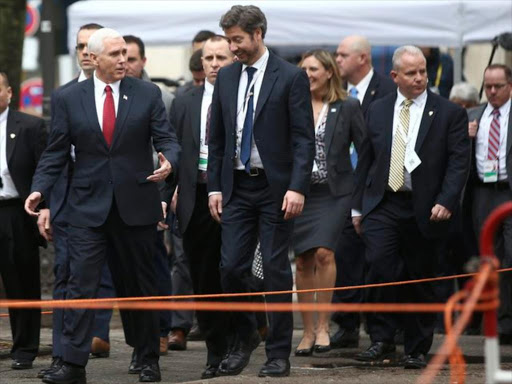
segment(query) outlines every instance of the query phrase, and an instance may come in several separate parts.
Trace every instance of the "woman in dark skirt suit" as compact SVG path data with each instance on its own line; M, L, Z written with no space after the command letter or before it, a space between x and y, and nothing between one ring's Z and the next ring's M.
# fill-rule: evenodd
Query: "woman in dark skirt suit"
M358 151L365 134L364 119L358 100L348 97L342 85L337 65L330 52L323 50L315 50L305 54L299 64L307 73L309 79L315 120L316 152L312 175L310 192L306 199L303 213L295 220L293 244L296 257L296 289L334 288L336 278L335 249L343 224L350 213L350 200L353 184L353 171L350 159L350 146L353 141ZM315 323L313 312L303 312L304 331L302 339L295 352L296 356L306 356L316 352L330 351L329 312L319 312ZM298 294L299 302L313 302L322 303L331 303L332 291L324 292Z

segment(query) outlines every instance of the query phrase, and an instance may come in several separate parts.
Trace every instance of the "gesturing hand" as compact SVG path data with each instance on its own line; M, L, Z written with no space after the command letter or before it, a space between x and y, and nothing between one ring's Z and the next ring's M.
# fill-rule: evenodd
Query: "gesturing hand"
M153 174L147 177L147 180L154 182L159 182L165 180L169 175L172 171L172 167L171 164L165 157L161 152L160 152L159 151L158 156L160 167L153 172Z

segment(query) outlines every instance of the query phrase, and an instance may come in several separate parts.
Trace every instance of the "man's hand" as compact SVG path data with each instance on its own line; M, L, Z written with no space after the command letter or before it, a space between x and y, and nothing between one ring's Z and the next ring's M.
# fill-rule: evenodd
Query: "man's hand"
M358 216L353 216L352 218L352 222L355 230L358 235L361 236L362 231L361 226L362 220L362 216L360 215Z
M165 202L161 202L163 213L163 220L159 222L158 221L157 227L164 230L169 228L169 227L165 222L165 221L167 214L167 203Z
M178 191L177 193L178 188L177 187L173 195L171 202L171 206L170 208L173 213L176 213L177 202L178 198Z
M53 240L52 235L52 229L50 221L50 210L46 208L40 210L37 222L38 229L41 236L48 241L52 241Z
M153 172L153 175L147 176L147 180L151 181L156 182L164 181L169 175L172 171L172 167L170 163L161 152L160 153L159 151L158 156L160 167Z
M27 198L25 202L24 208L27 213L31 216L37 217L39 214L36 210L37 206L40 204L42 196L40 192L32 192Z
M476 137L478 128L478 122L476 119L468 123L468 133L470 138L472 138Z
M222 194L213 194L209 196L208 203L209 208L211 216L213 217L213 219L219 223L221 222L222 208Z
M288 190L284 197L282 206L281 211L285 211L284 218L286 220L294 218L301 214L304 206L304 202L305 198L302 194L294 191Z
M448 209L443 206L439 204L437 204L431 210L432 214L430 218L431 221L439 222L440 221L444 221L450 219L450 218L452 214Z

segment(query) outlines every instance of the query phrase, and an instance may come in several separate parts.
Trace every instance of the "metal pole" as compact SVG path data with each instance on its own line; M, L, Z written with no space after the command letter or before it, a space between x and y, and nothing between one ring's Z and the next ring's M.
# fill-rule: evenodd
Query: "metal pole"
M55 12L54 0L43 0L42 4L40 34L40 61L42 70L43 88L43 117L48 122L50 118L51 104L51 94L54 88L55 80L55 44L53 23Z

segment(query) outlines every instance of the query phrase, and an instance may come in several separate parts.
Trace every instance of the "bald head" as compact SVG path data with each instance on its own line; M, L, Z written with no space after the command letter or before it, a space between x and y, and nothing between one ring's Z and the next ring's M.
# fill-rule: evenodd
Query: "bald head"
M355 35L351 35L342 40L339 45L336 52L336 59L342 78L352 84L357 85L368 73L371 69L371 46L368 40L363 36Z

